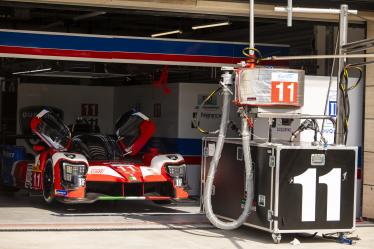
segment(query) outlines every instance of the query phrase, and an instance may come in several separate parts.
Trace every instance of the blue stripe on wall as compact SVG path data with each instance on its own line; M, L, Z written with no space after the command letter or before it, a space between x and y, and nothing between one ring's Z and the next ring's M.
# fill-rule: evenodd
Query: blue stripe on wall
M200 139L195 139L173 138L159 138L155 137L157 138L152 138L148 143L145 149L147 150L149 147L153 147L158 148L161 153L178 153L184 155L194 155L199 156L201 155L202 145L202 140Z
M137 37L113 37L100 37L54 34L24 33L20 32L0 31L0 45L8 46L23 47L49 48L58 49L81 50L86 50L102 52L129 52L152 53L171 54L194 55L220 56L229 57L243 58L242 49L246 47L246 44L225 43L194 41L181 41L162 39L148 39ZM256 47L263 52L263 56L278 55L288 55L289 51L289 47L281 47L274 45L260 45Z

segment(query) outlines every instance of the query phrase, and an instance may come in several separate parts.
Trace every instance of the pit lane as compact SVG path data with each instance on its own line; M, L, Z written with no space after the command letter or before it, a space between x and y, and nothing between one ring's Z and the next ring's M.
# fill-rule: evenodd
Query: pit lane
M40 231L61 230L65 231L74 230L114 230L159 229L204 228L212 228L204 215L200 213L199 205L197 201L189 200L178 202L174 202L168 205L158 205L150 201L100 201L90 204L73 204L53 203L52 205L46 204L41 196L33 196L24 190L16 193L0 193L0 231Z
M9 194L0 191L0 248L14 249L25 248L33 249L42 248L49 248L64 249L68 247L72 249L79 248L89 245L91 249L96 249L108 247L113 248L138 248L161 249L168 245L173 248L233 248L237 249L257 247L270 248L278 248L282 245L274 245L269 233L246 227L233 231L226 231L217 229L211 226L204 214L200 213L198 201L187 200L162 207L150 201L101 201L91 204L67 204L57 203L53 205L47 205L40 196L31 196L25 191ZM332 241L327 241L319 236L315 238L299 238L306 248L312 249L319 245L324 248L339 249L342 245ZM362 240L357 243L356 248L371 248L374 241L372 235L374 227L361 227L356 231ZM293 247L287 243L294 239L293 235L284 235L282 241L283 247Z

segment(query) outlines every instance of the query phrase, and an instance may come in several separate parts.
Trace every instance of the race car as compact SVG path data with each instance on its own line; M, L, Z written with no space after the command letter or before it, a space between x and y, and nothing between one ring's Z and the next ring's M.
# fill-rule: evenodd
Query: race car
M34 161L17 161L12 167L11 173L14 180L12 187L22 188L40 192L47 203L58 201L68 203L89 203L99 200L140 200L167 201L173 199L181 199L188 198L186 172L186 167L183 157L178 154L160 154L153 148L139 159L139 152L155 132L155 125L150 119L140 112L132 111L125 113L117 122L115 126L115 136L99 134L79 134L72 137L70 131L58 116L48 110L43 110L31 120L31 129L45 144L32 147L37 155Z

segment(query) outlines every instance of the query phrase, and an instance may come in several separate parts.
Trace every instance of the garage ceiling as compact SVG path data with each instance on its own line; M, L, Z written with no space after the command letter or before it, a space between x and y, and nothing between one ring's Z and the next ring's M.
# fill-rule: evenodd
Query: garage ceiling
M294 6L310 7L327 8L325 7L335 8L339 7L342 3L348 4L351 9L357 9L363 11L374 11L374 0L346 0L344 1L338 0L295 0L293 2ZM285 0L256 0L256 2L261 3L277 5L286 5L287 1Z
M129 9L90 9L59 5L43 5L5 1L0 1L0 28L7 29L78 33L150 37L150 34L177 29L182 29L183 33L166 37L171 38L248 42L248 18L243 16L188 14L173 12L160 12ZM61 71L71 78L70 83L77 84L131 84L148 83L153 80L157 79L162 67L154 65L117 65L94 63L82 63L11 59L2 59L1 64L0 74L6 76L16 72L51 67L55 73L35 74L25 74L21 76L23 82L33 82L60 83L67 80L62 78L55 80L56 76L61 76ZM295 21L293 29L286 28L285 22L278 19L256 18L256 42L291 45L291 54L315 54L314 42L314 23L302 21ZM169 78L170 82L215 82L217 75L215 69L183 67L171 67ZM192 26L215 22L229 20L232 24L228 26L199 30L191 30ZM102 73L114 74L120 76L103 78L93 76ZM92 74L91 76L80 79L78 73ZM266 3L277 3L281 4L286 1L262 1ZM364 2L370 1L353 1L362 6L366 6ZM332 4L337 1L324 1Z
M93 9L98 8L108 8L120 10L140 10L181 13L196 14L212 14L219 15L242 16L248 16L248 1L238 0L174 0L124 0L9 0L6 2L20 2L26 4L42 3L45 5L56 6L63 5L78 8L82 6ZM370 17L371 14L365 11L372 10L372 1L366 0L352 1L337 1L329 0L323 1L319 0L315 1L295 0L293 5L298 6L304 5L308 6L329 7L338 7L341 2L347 2L351 4L351 8L359 8L361 16ZM263 0L256 0L256 4L255 8L257 16L269 18L284 17L285 13L274 13L274 6L279 5L286 5L286 0L275 1ZM295 14L294 19L315 20L315 15L311 14ZM322 21L331 21L336 22L336 17L329 15L319 15L318 19ZM351 17L352 20L359 21L363 20L356 17Z

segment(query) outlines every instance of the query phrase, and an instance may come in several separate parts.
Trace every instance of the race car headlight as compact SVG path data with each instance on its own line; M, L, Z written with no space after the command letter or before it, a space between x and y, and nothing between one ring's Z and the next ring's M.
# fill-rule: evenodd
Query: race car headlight
M72 164L67 162L63 162L62 165L62 179L67 182L70 183L71 183L77 186L83 186L84 184L84 179L87 169L86 165L80 164Z
M167 170L170 176L174 178L184 178L186 175L186 165L184 164L182 165L169 165L167 166Z

